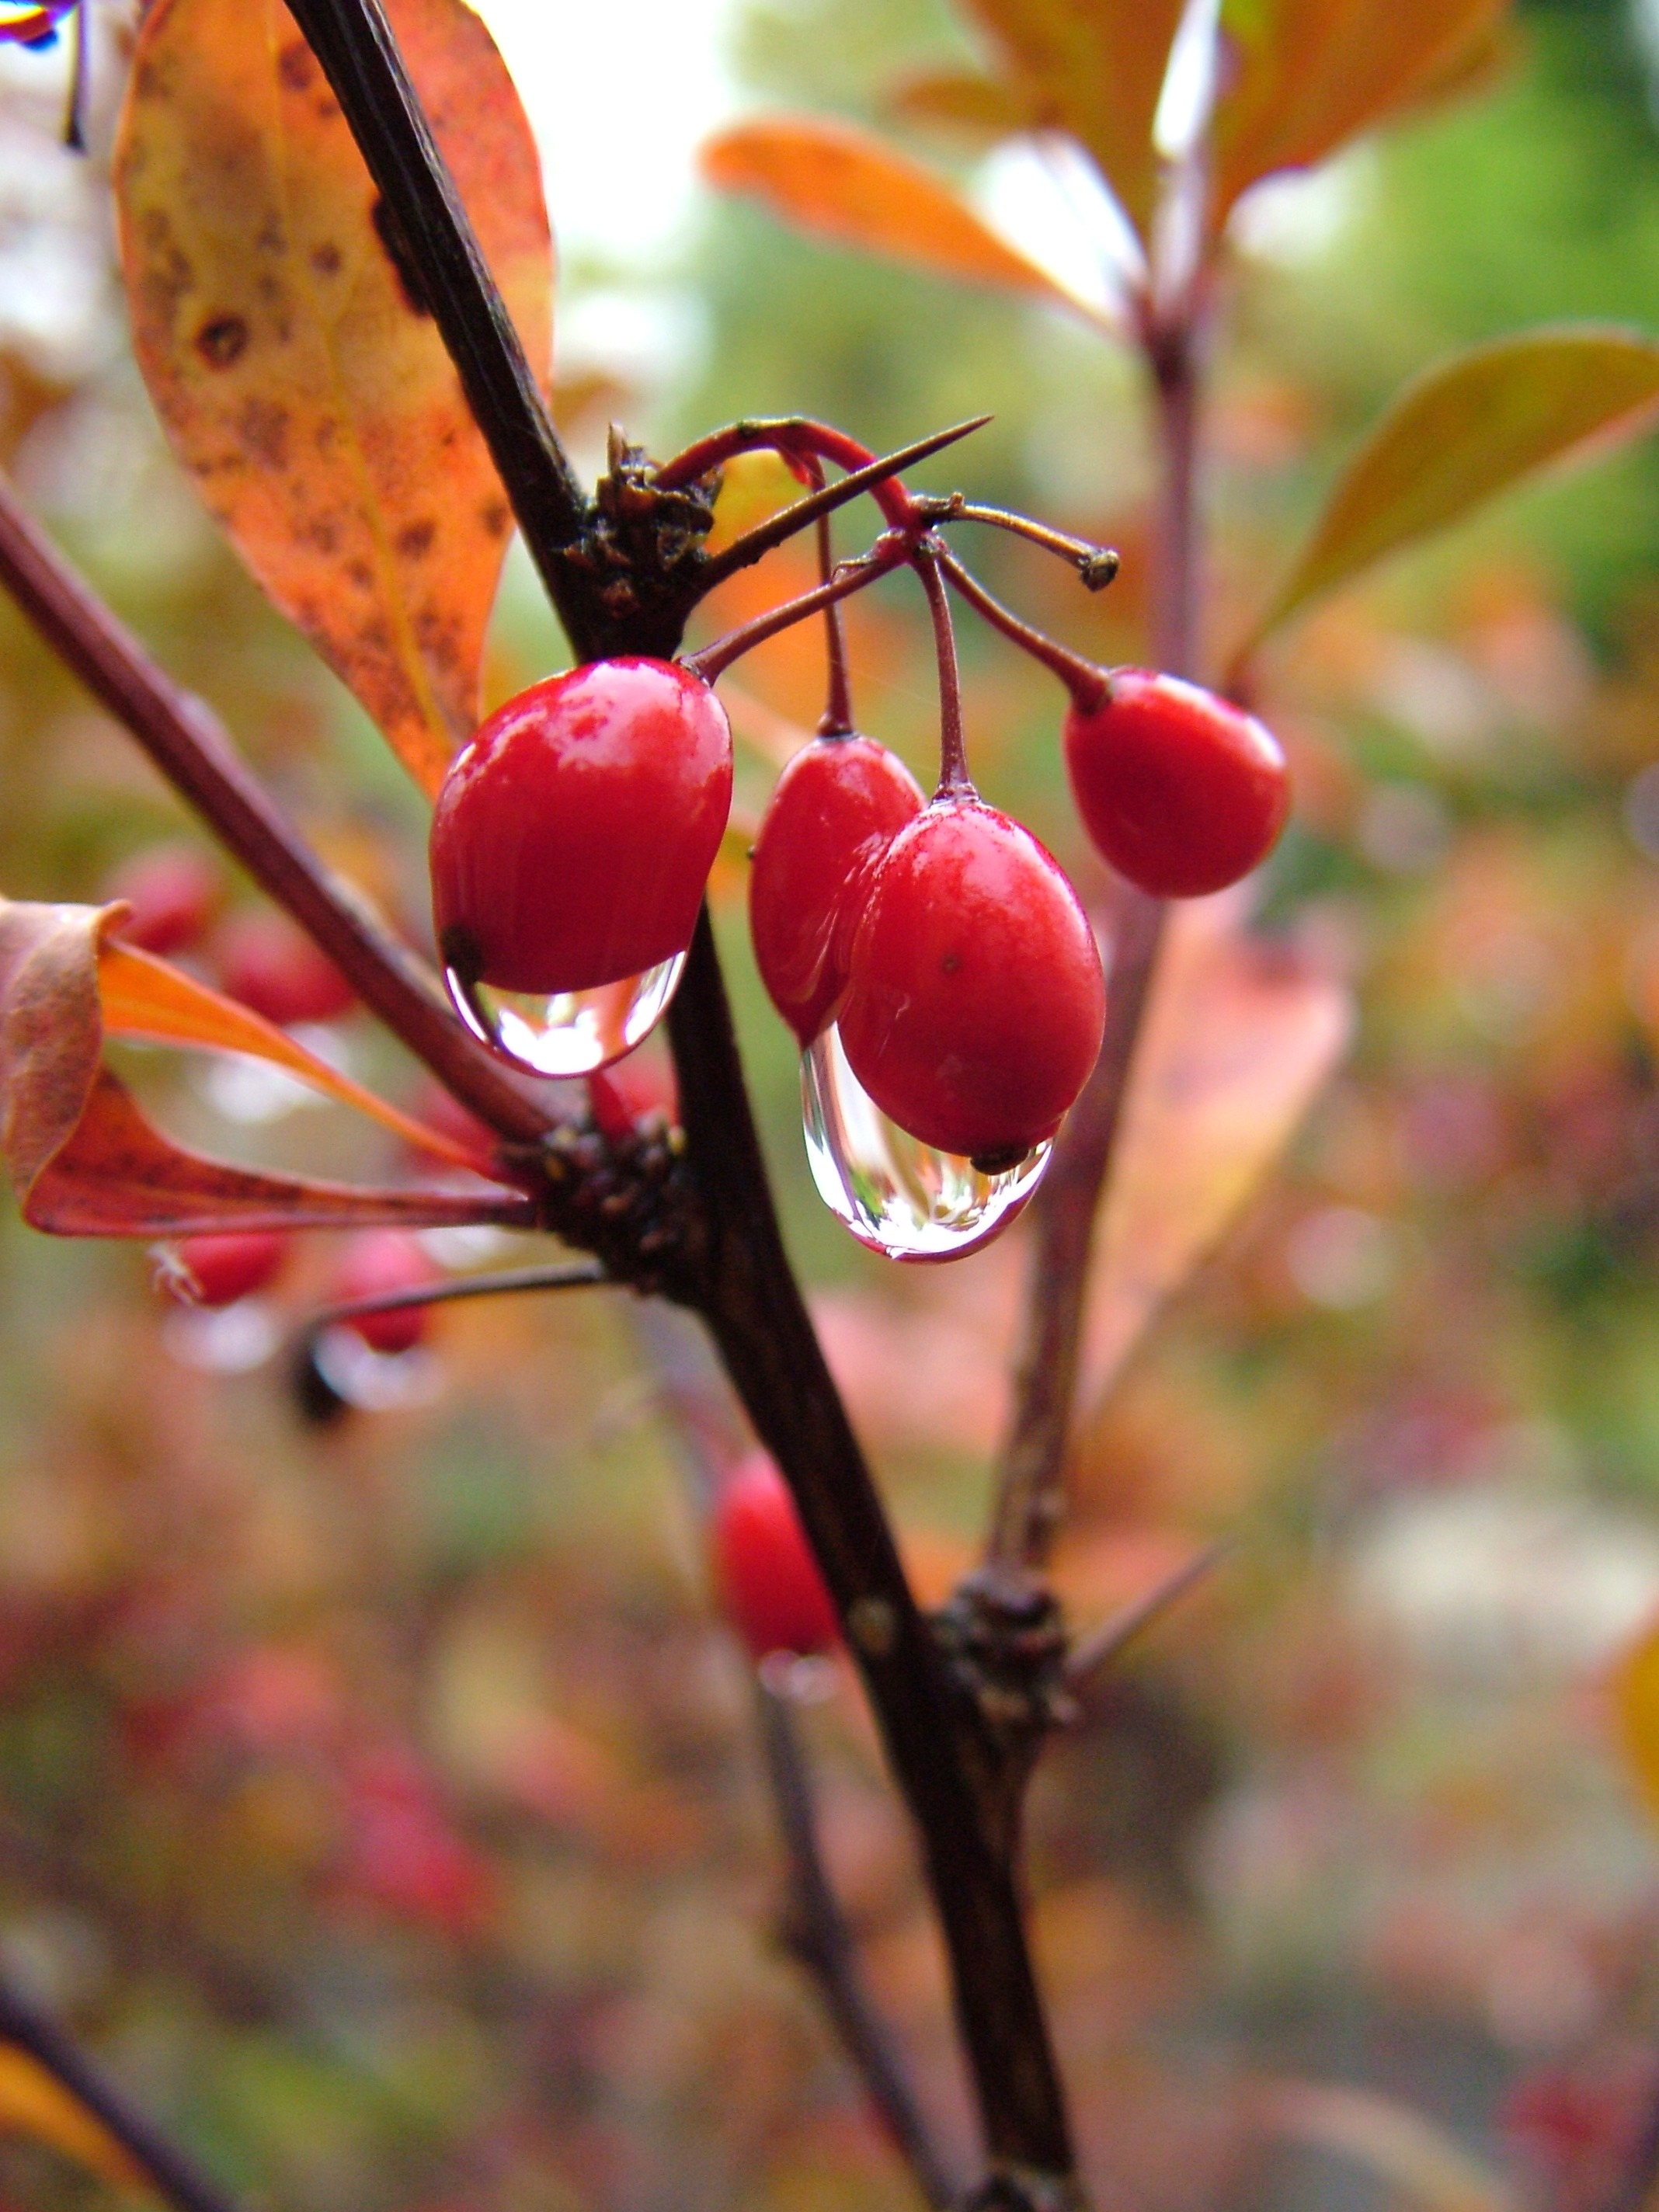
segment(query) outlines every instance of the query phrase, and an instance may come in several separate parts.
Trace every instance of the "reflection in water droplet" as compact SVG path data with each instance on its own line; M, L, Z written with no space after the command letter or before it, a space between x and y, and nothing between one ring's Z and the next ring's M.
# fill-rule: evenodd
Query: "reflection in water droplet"
M550 995L512 992L465 981L452 969L445 979L459 1014L474 1034L532 1073L555 1079L586 1075L623 1056L643 1040L664 1013L679 981L686 956L683 952L639 975L588 989Z
M369 1411L397 1410L429 1403L440 1395L443 1380L442 1366L426 1348L416 1346L400 1352L383 1353L373 1350L354 1329L341 1324L321 1331L311 1353L318 1370L338 1398L356 1407Z
M848 1064L834 1024L815 1041L802 1059L803 1114L806 1146L813 1178L822 1199L860 1242L890 1258L908 1261L943 1261L960 1257L984 1245L1018 1216L1042 1176L1052 1147L1045 1142L1006 1172L982 1174L968 1159L922 1145L887 1118L862 1089Z

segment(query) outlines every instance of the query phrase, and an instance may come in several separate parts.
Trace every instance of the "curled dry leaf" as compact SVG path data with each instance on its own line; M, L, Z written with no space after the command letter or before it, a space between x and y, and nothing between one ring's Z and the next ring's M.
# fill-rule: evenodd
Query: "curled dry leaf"
M706 180L720 191L756 196L781 216L820 236L920 264L932 271L969 283L1004 286L1062 302L1092 320L1095 315L1045 270L1002 239L953 191L923 167L856 125L814 115L767 117L743 123L707 142L700 159Z
M1267 1173L1340 1058L1350 1035L1352 1007L1347 990L1289 951L1249 936L1237 923L1235 900L1229 896L1177 906L1171 915L1127 1097L1115 1165L1097 1236L1079 1404L1097 1407L1151 1318L1191 1274Z
M1319 162L1354 135L1464 81L1477 82L1508 7L1508 0L1223 0L1224 89L1215 113L1213 218L1218 227L1245 190L1269 174Z
M148 2176L100 2118L30 2054L14 2045L0 2045L0 2134L19 2135L47 2146L118 2190L149 2191L152 2186Z
M1021 101L1036 126L1067 131L1091 153L1143 240L1150 237L1160 172L1152 132L1175 35L1183 12L1183 0L1133 0L1133 4L1102 4L1102 0L969 0L969 9L991 34Z
M329 87L281 0L155 0L141 27L115 163L122 257L137 359L162 423L207 504L264 588L356 693L417 781L434 792L452 753L477 722L483 637L509 533L510 511L439 334ZM463 0L389 0L386 13L532 362L550 361L551 246L534 142L509 76L483 26Z
M529 1225L534 1207L520 1194L480 1187L462 1190L361 1188L314 1179L266 1174L214 1161L173 1144L148 1122L122 1084L100 1065L104 1030L99 987L100 951L108 927L124 910L0 902L0 1145L25 1217L34 1227L65 1235L152 1237L238 1228L496 1222Z

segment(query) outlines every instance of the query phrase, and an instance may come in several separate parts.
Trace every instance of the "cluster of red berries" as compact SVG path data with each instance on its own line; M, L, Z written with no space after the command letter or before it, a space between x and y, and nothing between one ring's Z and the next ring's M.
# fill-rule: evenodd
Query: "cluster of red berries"
M246 1231L196 1234L181 1239L161 1282L170 1294L190 1304L216 1310L229 1306L270 1288L289 1259L293 1240L290 1232ZM416 1237L402 1230L387 1228L359 1231L345 1241L328 1286L328 1304L338 1304L428 1290L441 1279L439 1271ZM429 1305L414 1304L354 1316L345 1323L375 1352L390 1354L407 1352L424 1340L432 1321Z

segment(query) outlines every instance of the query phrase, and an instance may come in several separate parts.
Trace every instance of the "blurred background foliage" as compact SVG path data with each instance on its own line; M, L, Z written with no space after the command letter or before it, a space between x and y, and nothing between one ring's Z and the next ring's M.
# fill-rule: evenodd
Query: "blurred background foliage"
M1620 1745L1609 1685L1659 1601L1659 452L1651 442L1520 497L1327 606L1271 651L1259 702L1295 754L1297 821L1259 892L1260 921L1351 976L1363 1011L1357 1044L1279 1176L1082 1429L1059 1579L1079 1624L1098 1620L1218 1534L1236 1540L1226 1564L1093 1693L1039 1783L1030 1867L1038 1941L1096 2199L1105 2212L1413 2201L1601 2207L1659 2091L1659 1838ZM677 1404L738 1450L689 1332L613 1292L447 1313L390 1410L306 1424L280 1345L329 1281L329 1240L307 1243L271 1294L268 1358L213 1339L155 1295L143 1252L38 1238L0 1216L0 1965L81 2027L125 2080L252 2200L310 2212L901 2204L908 2194L773 1929L780 1887L743 1657L716 1620ZM1570 313L1659 325L1659 15L1621 0L1528 0L1501 79L1249 203L1227 271L1205 430L1209 653L1240 635L1338 459L1404 376L1454 343ZM738 412L817 412L879 446L988 408L994 425L927 473L1122 546L1123 580L1097 602L1024 547L988 545L981 565L1013 601L1105 659L1140 652L1148 427L1135 365L1078 321L802 242L747 207L707 206L668 283L691 342L658 374L573 373L562 404L585 454L615 412L659 450ZM100 167L63 154L34 58L9 56L0 86L0 450L38 508L174 672L208 697L325 849L423 935L421 809L357 711L262 604L172 469L122 345ZM902 1272L859 1252L810 1196L791 1045L755 985L735 868L717 884L729 968L793 1241L923 1589L938 1597L973 1553L1020 1281L1019 1236L951 1270ZM131 749L0 609L0 883L15 897L96 898L131 854L195 831ZM870 1964L947 2137L967 2140L933 1940L851 1676L807 1675L801 1721L822 1767L827 1844ZM891 123L893 83L966 47L962 26L932 0L750 0L735 63L756 94ZM1057 695L993 640L966 638L969 739L980 782L1095 883L1059 774ZM378 1164L343 1115L131 1054L167 1126L218 1150L335 1172ZM927 774L935 708L921 613L895 583L851 611L860 720ZM810 726L819 708L817 640L796 632L746 664L740 802L763 805L781 716ZM560 645L517 564L500 608L489 686L501 697L557 661ZM0 2141L0 2202L89 2207L108 2192L46 2150ZM410 1100L420 1086L365 1021L344 1020L333 1047ZM726 619L805 572L785 556L726 590ZM104 16L94 144L106 144L122 40ZM566 272L572 322L617 280L592 264ZM979 177L974 149L918 138L923 157ZM1309 2080L1397 2102L1321 2103ZM732 510L780 487L737 471ZM489 1255L451 1237L434 1255L463 1268Z

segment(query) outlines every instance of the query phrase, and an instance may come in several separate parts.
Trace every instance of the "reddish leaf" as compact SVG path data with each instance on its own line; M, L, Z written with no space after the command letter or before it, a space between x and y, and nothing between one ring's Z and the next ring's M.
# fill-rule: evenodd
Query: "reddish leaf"
M1036 110L1007 82L969 70L935 70L907 77L891 89L884 104L891 113L907 122L945 127L981 144L1036 127Z
M1019 97L1040 125L1068 131L1091 152L1142 238L1149 234L1158 184L1159 161L1152 143L1152 125L1184 0L969 0L970 12L982 22L1000 50Z
M1084 1402L1099 1400L1158 1309L1190 1275L1270 1170L1346 1044L1352 1018L1347 992L1288 954L1249 938L1233 923L1234 902L1226 898L1178 904L1173 911L1132 1077L1116 1161L1099 1230L1085 1363Z
M102 1027L98 963L104 932L122 910L0 902L0 1144L26 1218L35 1227L63 1234L149 1237L229 1228L497 1221L530 1224L534 1210L529 1199L505 1190L371 1189L258 1172L210 1160L175 1146L149 1126L120 1082L100 1066Z
M394 1225L448 1225L486 1222L533 1226L534 1206L525 1197L490 1188L447 1193L424 1188L376 1189L264 1173L212 1160L173 1144L147 1121L125 1089L106 1069L99 1072L84 1111L64 1143L27 1179L14 1170L23 1217L36 1229L68 1236L153 1237L228 1230Z
M116 158L122 252L137 357L155 406L182 461L260 584L356 692L417 781L434 791L452 752L475 724L484 633L507 539L509 511L434 321L399 273L374 188L325 82L281 0L155 0L143 18ZM537 153L516 94L485 29L463 0L389 0L389 17L532 362L550 361L551 253Z
M796 225L832 240L921 264L932 271L970 283L997 284L1054 299L1091 315L1048 274L999 237L963 199L924 168L855 125L811 115L762 118L741 124L705 144L701 159L706 179L721 191L752 194Z
M1224 88L1216 113L1214 221L1219 225L1243 191L1269 173L1316 163L1359 132L1480 71L1509 0L1229 0L1223 11Z

